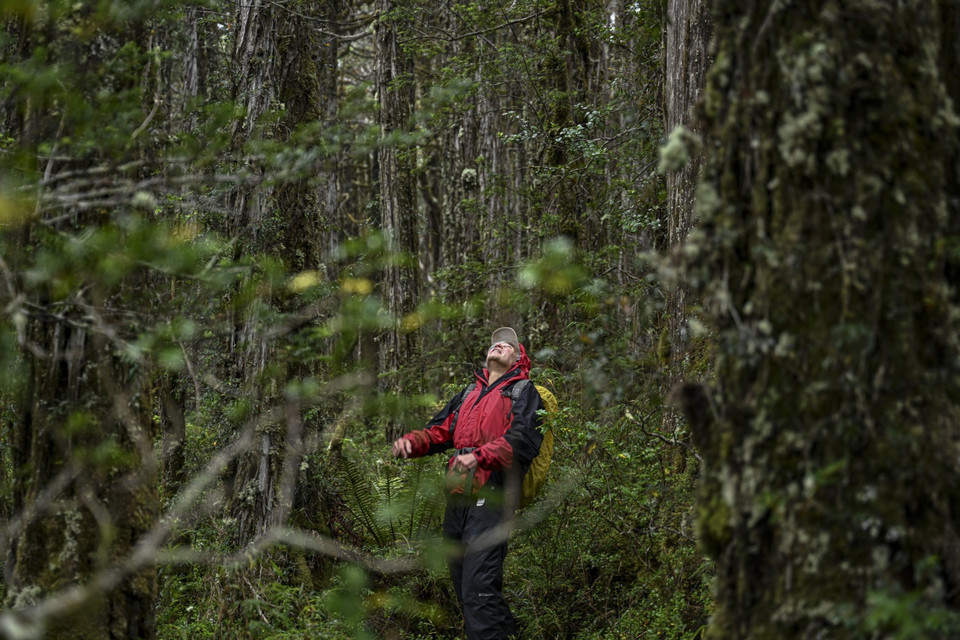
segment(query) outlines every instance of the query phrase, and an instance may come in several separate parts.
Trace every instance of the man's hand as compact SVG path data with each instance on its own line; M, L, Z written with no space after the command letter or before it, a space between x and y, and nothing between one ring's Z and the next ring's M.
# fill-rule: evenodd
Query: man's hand
M409 458L412 453L412 442L404 437L401 437L394 441L392 447L392 455L395 457Z
M458 455L455 459L453 465L453 470L464 471L469 471L475 469L478 465L478 458L472 453L468 453L466 454Z

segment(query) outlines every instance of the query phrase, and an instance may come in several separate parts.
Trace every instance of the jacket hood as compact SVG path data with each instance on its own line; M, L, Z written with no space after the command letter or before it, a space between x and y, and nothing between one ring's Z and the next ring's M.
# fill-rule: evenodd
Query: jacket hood
M531 362L522 343L519 345L520 355L520 359L518 360L518 364L523 372L528 376L531 369Z

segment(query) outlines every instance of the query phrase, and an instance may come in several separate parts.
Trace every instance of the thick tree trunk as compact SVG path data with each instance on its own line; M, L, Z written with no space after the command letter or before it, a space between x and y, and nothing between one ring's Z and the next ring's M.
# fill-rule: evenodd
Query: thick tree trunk
M261 126L249 113L263 114L274 98L281 100L285 111L277 130L260 133L286 139L300 126L327 122L335 115L337 38L320 34L313 26L318 17L325 25L335 23L340 9L340 2L326 2L315 16L307 6L278 20L270 3L240 3L236 48L237 64L249 74L240 76L246 84L238 92L248 103L248 118L243 130L248 134ZM289 452L299 452L299 419L291 415L285 424L272 424L261 429L255 449L237 461L233 481L234 492L231 510L238 522L239 542L249 542L287 519L293 500L293 484L287 480L291 469L299 469L299 461L290 459ZM248 202L259 202L250 213L271 209L278 212L281 220L276 236L279 242L263 249L275 254L293 274L321 267L322 242L336 198L336 179L329 172L317 171L273 188L248 195ZM237 371L251 395L265 407L280 400L275 379L262 379L268 362L276 363L282 356L264 335L258 316L244 318L238 340L239 352ZM289 363L284 381L306 371L296 363ZM264 52L274 52L270 62L259 59Z
M667 5L667 15L665 29L665 107L664 114L665 130L668 134L678 127L682 127L697 135L701 128L694 111L704 86L708 61L707 47L710 39L710 21L705 0L671 0ZM696 152L682 168L667 175L667 205L668 243L671 248L681 245L689 232L693 221L694 194L699 175L701 155Z
M4 525L6 605L20 609L56 599L65 591L90 583L130 559L142 537L157 523L159 506L148 378L142 363L133 364L120 346L130 324L122 296L132 277L104 285L120 268L98 278L83 258L46 248L64 262L38 280L22 274L41 260L47 243L81 246L118 212L108 206L57 208L55 216L41 206L48 191L58 189L57 174L84 177L132 152L126 139L121 150L106 140L79 158L72 156L71 139L90 140L88 113L79 114L69 104L90 104L97 117L108 95L136 94L144 71L132 55L125 59L118 51L138 52L140 16L94 29L83 12L64 20L51 11L23 17L4 33L4 90L9 93L0 111L10 149L4 164L11 179L4 196L18 191L39 194L36 212L43 219L3 220L4 271L3 306L16 328L22 384L10 429L9 455L13 470L11 520ZM153 638L157 572L150 567L75 603L66 614L44 621L47 638L100 639ZM55 81L39 87L19 79L33 77L40 59ZM75 280L66 292L59 274L66 264ZM123 117L143 117L134 105ZM87 236L71 235L79 228L89 229Z
M697 198L703 228L690 234L685 254L717 335L716 386L708 392L691 387L684 390L694 433L706 463L698 505L701 543L716 561L716 606L707 637L724 639L958 637L960 628L960 486L956 481L960 410L956 381L958 342L955 247L958 228L957 4L937 2L890 3L817 1L790 4L720 0L713 7L719 47L703 107L707 125L705 179Z
M183 388L180 377L164 373L157 384L157 398L160 410L162 434L161 483L163 498L168 500L175 496L185 482L186 446L186 421L183 408L184 404L178 396L178 390Z
M22 354L32 371L13 431L13 455L18 475L13 487L17 517L26 517L22 532L13 539L6 569L9 602L23 607L89 580L99 571L109 571L130 557L138 541L158 522L157 480L152 459L152 419L145 373L103 354L108 351L102 334L89 333L61 315L56 319L51 316L33 320L28 340L46 352L45 358L32 351ZM154 637L154 603L157 587L156 570L151 568L132 575L117 588L84 601L64 616L46 622L45 638L71 640L122 640Z
M254 135L258 121L270 107L276 95L278 65L280 58L278 54L278 30L281 28L276 15L278 8L265 0L237 0L236 5L236 27L233 52L233 65L235 70L234 99L245 107L244 118L236 120L235 134L247 140ZM286 13L282 19L287 19Z
M571 148L571 139L565 134L567 129L582 122L582 115L576 112L584 103L585 78L589 60L589 49L584 41L581 11L575 0L558 0L546 16L556 44L548 49L544 62L547 85L544 93L546 102L546 144L544 160L546 165L558 169L543 187L549 196L545 213L555 220L557 234L567 236L577 245L584 241L582 219L585 213L583 193L578 184L576 170L582 163L582 158Z
M331 114L325 112L329 98L331 66L335 64L336 47L330 42L320 42L308 25L293 19L294 27L282 41L281 50L284 71L280 84L279 96L285 107L285 114L277 137L286 138L299 126L309 123L326 122ZM283 214L283 238L281 258L293 274L317 268L321 262L321 239L327 225L321 206L327 203L333 186L332 176L328 172L320 171L312 175L306 175L277 189L276 206Z
M265 137L270 130L264 130L261 119L270 107L277 94L281 21L275 15L280 8L262 0L237 1L232 61L234 70L233 99L245 106L245 115L234 122L233 137L237 148L248 140ZM262 427L253 447L235 461L230 470L229 512L237 521L237 543L253 541L269 527L275 503L275 479L280 473L283 429L278 423ZM264 394L270 383L261 379L271 352L271 346L263 334L258 301L251 305L237 308L230 348L233 359L233 377L257 410L264 410L275 397ZM235 255L277 243L277 237L263 237L261 220L270 203L273 189L241 186L232 195L234 220L227 223L230 233L240 233L241 240L235 248Z
M238 59L259 56L261 51L276 51L276 60L259 74L243 78L248 84L239 93L255 92L246 100L263 114L271 99L279 100L284 112L276 130L266 129L257 134L287 139L299 127L316 123L329 124L337 111L338 43L335 33L342 6L340 2L326 2L319 6L304 4L295 13L284 12L282 21L275 16L277 8L264 3L249 3L241 8L236 48ZM250 194L246 201L262 203L249 210L252 217L267 206L280 217L274 241L263 249L276 255L292 274L319 269L329 231L334 228L338 204L338 183L335 174L320 167L270 190ZM285 423L262 428L255 449L239 460L233 473L233 499L231 510L237 518L240 542L248 542L287 519L294 499L290 470L299 468L299 462L290 458L291 452L299 452L299 420L291 417ZM257 317L245 318L237 342L241 349L237 368L239 375L263 407L279 402L276 381L261 379L268 362L285 368L284 380L310 373L299 362L278 363L283 356L261 335ZM261 69L262 62L250 60L243 63L252 70ZM260 125L251 120L245 130L254 132ZM264 236L252 242L257 247L268 238Z

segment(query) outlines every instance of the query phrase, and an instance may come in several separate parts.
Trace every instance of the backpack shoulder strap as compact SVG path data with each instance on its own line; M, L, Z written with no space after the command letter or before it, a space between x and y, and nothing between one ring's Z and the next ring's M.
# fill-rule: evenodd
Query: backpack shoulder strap
M535 388L546 411L551 414L557 413L559 408L557 400L553 393L547 388L538 384L534 384ZM528 384L533 384L529 379L523 379L516 382L509 392L509 395L514 402L519 398Z
M512 401L515 402L520 398L524 390L529 383L530 385L530 379L522 379L515 382L512 386L510 390L509 395Z

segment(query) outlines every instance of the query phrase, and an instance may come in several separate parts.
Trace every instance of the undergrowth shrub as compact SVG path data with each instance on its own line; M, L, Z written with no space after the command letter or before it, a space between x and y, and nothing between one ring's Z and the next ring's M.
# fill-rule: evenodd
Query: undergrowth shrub
M521 512L505 566L505 593L528 639L658 638L685 640L696 639L706 619L711 569L695 546L691 508L699 461L683 447L683 433L666 438L658 431L660 408L636 402L601 411L585 411L567 381L556 371L550 372L561 399L561 413L553 419L557 443L548 483L537 503ZM443 511L442 456L402 462L390 460L387 444L345 443L334 478L329 464L310 466L343 501L342 531L353 531L349 544L374 557L414 557L420 561L416 569L401 574L371 575L338 561L295 550L278 548L242 570L202 566L163 568L161 578L159 639L187 638L260 639L302 638L462 639L461 618L446 570L443 544L438 538ZM229 521L213 521L190 532L193 547L222 552Z
M516 536L507 559L506 589L529 638L668 638L688 640L704 625L709 594L709 566L695 546L691 508L696 471L695 457L655 438L652 425L659 421L659 412L649 412L641 429L632 415L591 420L578 406L566 407L558 420L558 437L547 492L557 485L565 487L563 497L533 529Z

